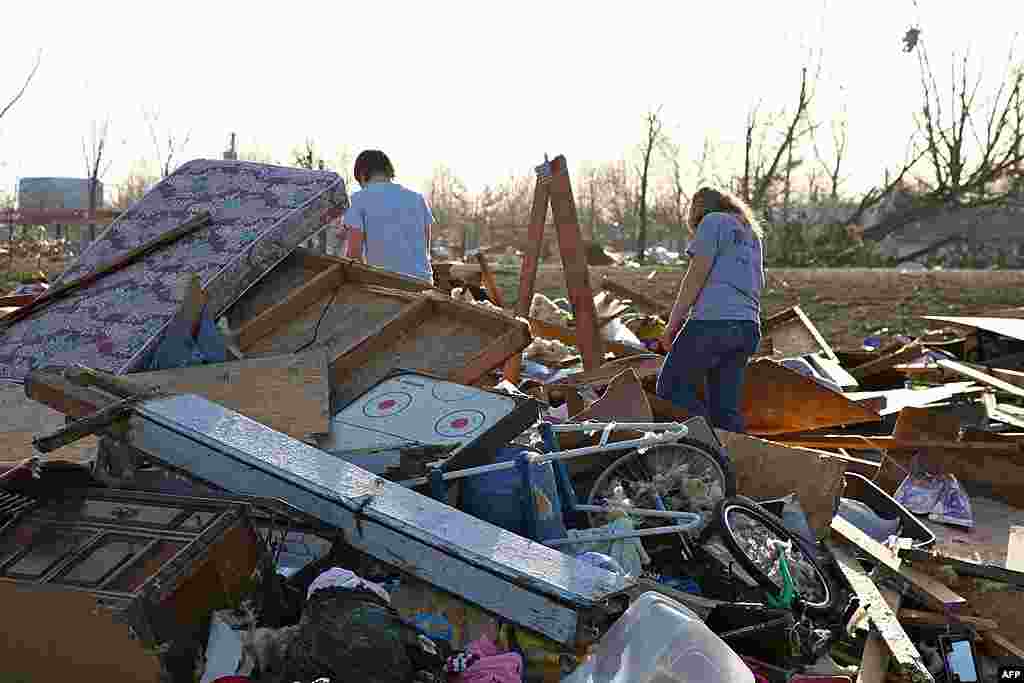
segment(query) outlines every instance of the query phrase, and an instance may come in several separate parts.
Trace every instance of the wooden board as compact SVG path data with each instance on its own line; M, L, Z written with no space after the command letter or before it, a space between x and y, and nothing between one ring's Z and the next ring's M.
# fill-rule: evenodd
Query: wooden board
M430 285L424 281L363 264L349 259L323 255L300 247L245 293L227 312L231 328L237 330L271 307L282 305L292 292L307 285L317 276L332 268L340 268L341 274L340 281L356 285L361 284L414 293L431 289Z
M887 646L891 655L903 673L910 675L914 681L934 681L933 677L928 671L918 650L900 624L894 612L873 581L866 575L861 567L845 548L831 542L828 546L840 570L860 600L861 604L866 610L874 628Z
M278 356L155 372L133 374L126 377L136 384L170 393L186 393L199 395L300 440L308 438L311 433L327 431L328 422L329 394L326 357L322 351L312 351L301 355Z
M44 455L35 450L33 446L33 437L43 435L35 431L8 431L0 433L0 462L6 463L19 462L32 457L39 456L46 461L53 461L57 460L84 463L91 461L95 456L98 443L98 439L91 436L62 447Z
M895 366L918 357L922 352L922 347L918 342L914 341L890 353L877 352L878 356L867 362L850 369L850 374L857 379L860 380L884 373L891 370Z
M875 422L880 419L878 414L868 406L851 401L844 395L823 386L813 380L768 359L762 359L749 363L745 379L741 411L746 422L746 433L758 436L777 436L841 425ZM685 411L649 391L648 397L657 420L682 421L691 416Z
M772 499L796 493L812 529L819 538L827 530L834 513L836 498L840 493L846 464L843 459L821 451L793 447L745 435L719 430L714 431L733 462L737 479L737 490L743 495L757 499Z
M941 367L968 378L976 382L983 384L1012 395L1018 398L1024 398L1024 389L1015 385L972 368L966 365L947 359L940 359L935 362Z
M899 556L866 534L860 529L852 524L844 518L837 515L831 521L831 529L874 559L890 569L898 573L902 563Z
M885 405L878 413L883 416L897 413L905 407L922 407L968 393L972 391L973 382L967 381L947 384L926 389L908 389L904 388L879 391L857 392L846 392L846 396L851 400L856 401L883 396ZM979 393L982 389L975 389Z
M898 615L900 622L924 625L944 625L952 623L962 623L970 625L981 631L990 631L999 629L998 622L992 619L959 615L951 616L940 613L903 608L899 610Z
M807 317L799 306L794 306L766 318L762 322L762 336L770 339L775 354L787 358L796 357L819 352L834 361L838 362L835 352Z
M888 672L891 654L887 643L878 632L872 631L868 636L863 652L861 664L858 672L857 683L884 683ZM902 596L894 591L887 589L880 589L880 593L888 606L895 613L902 613L900 606L902 602Z
M367 390L394 369L419 370L464 384L473 384L529 345L531 338L528 326L525 322L487 308L457 302L441 294L428 293L414 296L412 302L395 317L342 352L329 351L334 358L331 368L332 411L337 411Z
M804 376L767 358L748 363L745 379L741 409L747 423L746 428L748 433L765 436L816 429L832 426L875 422L879 421L879 414Z

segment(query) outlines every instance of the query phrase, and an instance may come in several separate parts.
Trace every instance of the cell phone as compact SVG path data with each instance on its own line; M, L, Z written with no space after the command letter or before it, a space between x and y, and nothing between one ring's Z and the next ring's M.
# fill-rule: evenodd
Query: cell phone
M980 679L975 651L972 639L965 636L941 635L937 639L949 679L952 683L979 683Z

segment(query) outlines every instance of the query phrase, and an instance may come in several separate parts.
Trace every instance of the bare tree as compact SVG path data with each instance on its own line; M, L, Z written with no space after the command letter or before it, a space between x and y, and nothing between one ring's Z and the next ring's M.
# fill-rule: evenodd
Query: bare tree
M816 136L814 140L814 150L817 161L827 177L829 184L829 196L834 201L838 200L839 194L839 187L844 179L841 174L848 148L848 118L845 103L841 114L831 121L832 148L831 153L827 159L820 150Z
M768 207L773 184L783 181L800 160L793 158L794 147L814 130L814 124L809 121L809 111L813 98L813 87L818 76L809 76L808 67L804 65L801 69L800 85L795 107L790 114L760 117L760 102L751 109L745 128L744 167L743 175L739 181L739 193L754 209L763 210ZM783 124L779 140L773 145L767 140L769 131L775 130L777 123Z
M108 118L99 123L93 119L87 141L84 135L82 141L83 158L85 163L87 176L89 180L89 208L90 216L93 217L98 206L102 201L100 194L100 182L109 169L111 162L105 156L107 149L109 126L110 122ZM89 223L89 235L90 241L94 241L96 237L96 223Z
M660 115L662 106L655 110L649 110L645 117L645 139L641 146L642 164L640 169L639 222L637 236L637 248L638 260L641 265L645 263L645 257L648 223L647 200L651 161L663 137L663 121Z
M144 110L143 115L148 127L151 139L153 143L156 156L156 160L161 178L165 178L173 172L177 166L177 159L184 151L190 140L191 131L186 131L183 135L174 131L169 127L165 128L161 126L159 110L153 109Z
M307 139L302 145L294 149L292 153L292 162L294 166L310 170L313 170L318 168L323 169L325 166L325 161L319 154L312 139Z
M435 168L427 190L427 196L433 215L436 229L433 234L437 237L444 237L450 245L454 243L457 235L464 246L466 239L466 227L472 204L472 200L463 182L448 166L441 165Z
M41 57L42 51L38 50L33 67L30 70L21 88L0 110L0 119L2 119L17 102L21 99L37 72L41 62Z
M865 231L865 237L880 239L911 224L946 212L1001 206L1016 201L1017 179L1024 157L1024 67L1014 63L1012 48L1008 67L999 85L988 99L987 105L979 101L981 74L971 78L968 54L954 56L948 93L941 91L922 39L918 36L916 46L920 70L921 108L916 117L918 132L922 140L927 175L917 177L924 189L906 209L892 212L876 225Z

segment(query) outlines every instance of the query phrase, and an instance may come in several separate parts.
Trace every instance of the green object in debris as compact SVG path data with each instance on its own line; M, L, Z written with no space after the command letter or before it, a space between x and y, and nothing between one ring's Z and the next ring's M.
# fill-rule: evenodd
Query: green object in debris
M783 586L778 596L767 595L765 602L770 608L783 609L787 609L791 607L795 594L795 589L788 563L784 553L780 553L779 560L779 571L783 582Z

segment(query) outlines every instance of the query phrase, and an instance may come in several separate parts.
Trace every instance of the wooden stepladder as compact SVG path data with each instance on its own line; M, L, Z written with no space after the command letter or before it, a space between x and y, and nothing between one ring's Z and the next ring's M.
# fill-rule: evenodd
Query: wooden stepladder
M535 169L537 177L523 259L516 311L517 316L528 318L534 293L549 205L553 216L569 299L574 316L576 341L586 370L597 369L603 363L603 349L589 277L586 249L580 230L566 159L562 154L549 162L545 154L545 162ZM517 385L520 379L521 355L517 353L505 363L504 377Z

